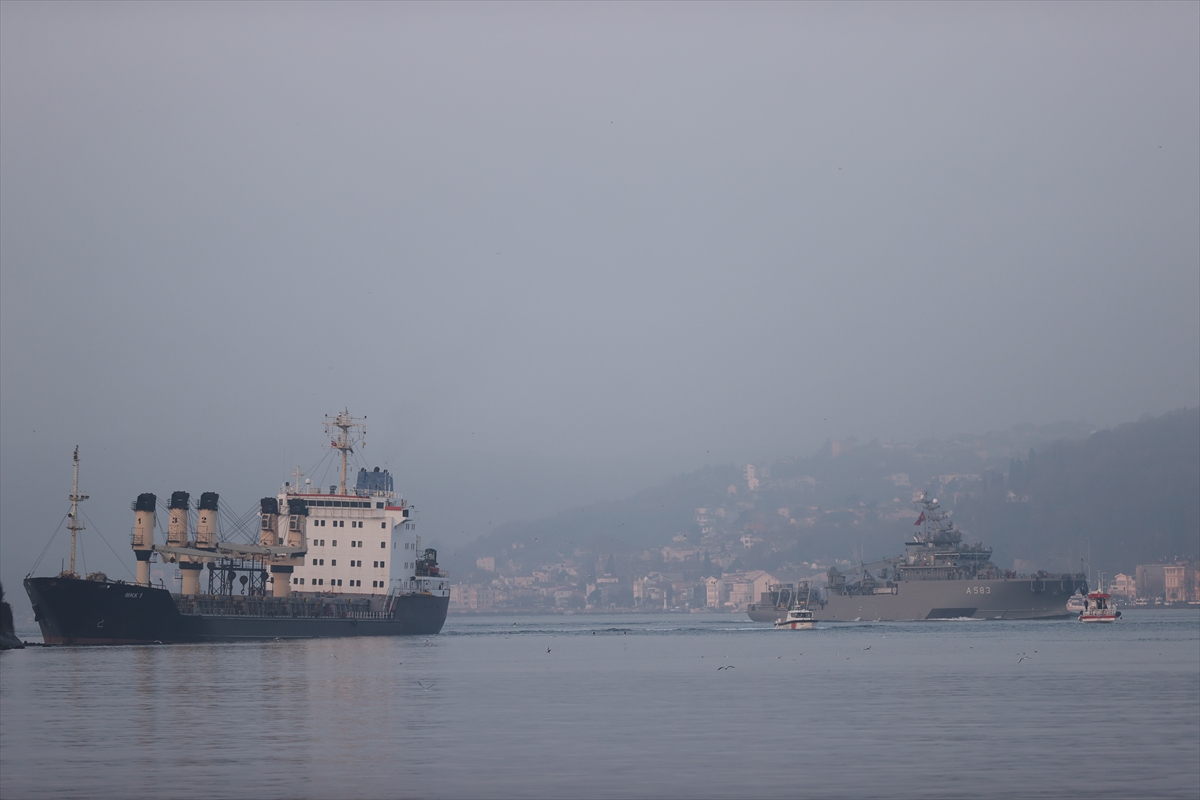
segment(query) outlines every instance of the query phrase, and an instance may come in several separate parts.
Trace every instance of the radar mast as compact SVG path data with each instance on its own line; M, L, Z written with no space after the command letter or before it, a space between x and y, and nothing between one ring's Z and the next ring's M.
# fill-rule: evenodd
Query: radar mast
M347 495L347 487L346 483L348 466L348 454L353 452L353 446L358 445L365 446L365 425L366 417L358 418L351 417L347 409L337 414L332 420L326 415L325 425L327 434L336 430L334 437L331 441L331 447L341 451L341 470L339 490L339 494ZM361 433L356 437L350 433L356 429Z

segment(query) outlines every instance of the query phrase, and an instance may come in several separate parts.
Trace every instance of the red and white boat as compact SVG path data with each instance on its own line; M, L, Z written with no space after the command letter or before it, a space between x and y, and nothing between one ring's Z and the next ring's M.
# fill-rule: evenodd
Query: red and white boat
M810 630L814 628L814 616L812 611L806 608L792 607L788 612L785 618L775 622L775 629Z
M1111 594L1098 591L1088 594L1084 604L1084 608L1079 614L1079 620L1086 623L1099 622L1113 623L1121 616L1121 612L1110 605Z

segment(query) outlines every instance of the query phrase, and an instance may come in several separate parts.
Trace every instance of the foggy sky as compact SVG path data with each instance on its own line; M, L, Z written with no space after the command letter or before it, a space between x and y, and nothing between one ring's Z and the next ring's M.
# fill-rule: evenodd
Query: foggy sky
M500 523L632 491L673 471L806 453L829 438L912 438L1074 419L1109 425L1200 401L1200 4L970 4L67 4L3 2L0 16L0 576L12 594L66 508L72 446L81 445L88 514L128 564L129 501L139 492L218 491L239 511L322 457L323 415L345 407L369 418L364 464L389 466L421 512L426 535L456 543ZM118 560L99 546L95 562L122 578Z

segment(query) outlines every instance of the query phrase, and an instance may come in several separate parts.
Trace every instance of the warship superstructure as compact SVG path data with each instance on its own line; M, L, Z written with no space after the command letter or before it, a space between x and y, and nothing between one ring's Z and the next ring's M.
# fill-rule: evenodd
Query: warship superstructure
M255 541L222 541L219 534L220 497L205 491L193 509L189 492L173 491L164 509L167 520L165 542L156 542L159 502L153 492L140 494L132 505L134 520L131 542L137 565L135 582L112 581L99 572L81 576L75 573L75 537L80 529L78 503L88 498L78 490L78 448L68 527L72 535L71 566L55 577L27 577L24 583L46 644L125 644L419 634L437 634L444 624L449 604L449 583L432 548L422 548L411 506L395 492L389 471L359 469L354 486L347 486L348 457L362 441L364 422L344 412L326 421L333 449L341 452L340 482L326 493L306 482L286 483L278 493L260 500ZM151 582L150 565L155 561L174 565L179 570L180 590L176 593Z
M827 585L813 595L808 605L817 621L836 622L865 621L895 621L968 618L1017 620L1067 618L1072 615L1066 603L1077 591L1088 592L1085 574L1023 574L999 569L991 560L993 549L980 543L965 544L961 534L937 500L924 491L915 501L919 514L915 524L921 528L906 545L905 554L862 565L850 575L832 567L827 572Z

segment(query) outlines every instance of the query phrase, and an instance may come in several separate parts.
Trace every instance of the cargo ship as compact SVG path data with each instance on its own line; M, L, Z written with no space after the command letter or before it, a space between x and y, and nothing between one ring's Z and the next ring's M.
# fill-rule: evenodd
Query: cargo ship
M366 422L343 412L325 420L331 448L341 454L340 482L324 492L309 481L285 483L277 494L262 498L252 518L253 530L244 525L235 540L223 540L221 500L216 492L204 492L193 506L189 492L174 491L163 508L155 493L141 493L131 506L135 518L130 542L137 563L134 582L111 580L98 571L81 577L75 570L75 546L80 524L78 504L89 498L79 492L79 455L76 447L68 529L71 534L70 566L54 577L26 577L24 583L46 645L105 645L437 634L444 625L449 603L449 582L432 548L422 549L412 506L394 491L392 475L386 470L360 468L353 486L348 485L348 456L363 443ZM179 592L151 582L151 563L172 564L178 572ZM167 518L165 541L156 540L160 510Z
M854 573L846 574L834 567L828 569L826 586L814 592L808 605L818 622L903 621L949 619L992 619L1019 620L1067 618L1074 615L1067 608L1068 600L1078 591L1087 594L1086 574L1019 573L999 569L991 560L993 549L980 543L968 545L935 498L924 492L914 501L919 513L915 524L921 528L906 545L905 554L862 565ZM766 602L751 608L751 618L764 622L763 616L781 613Z

